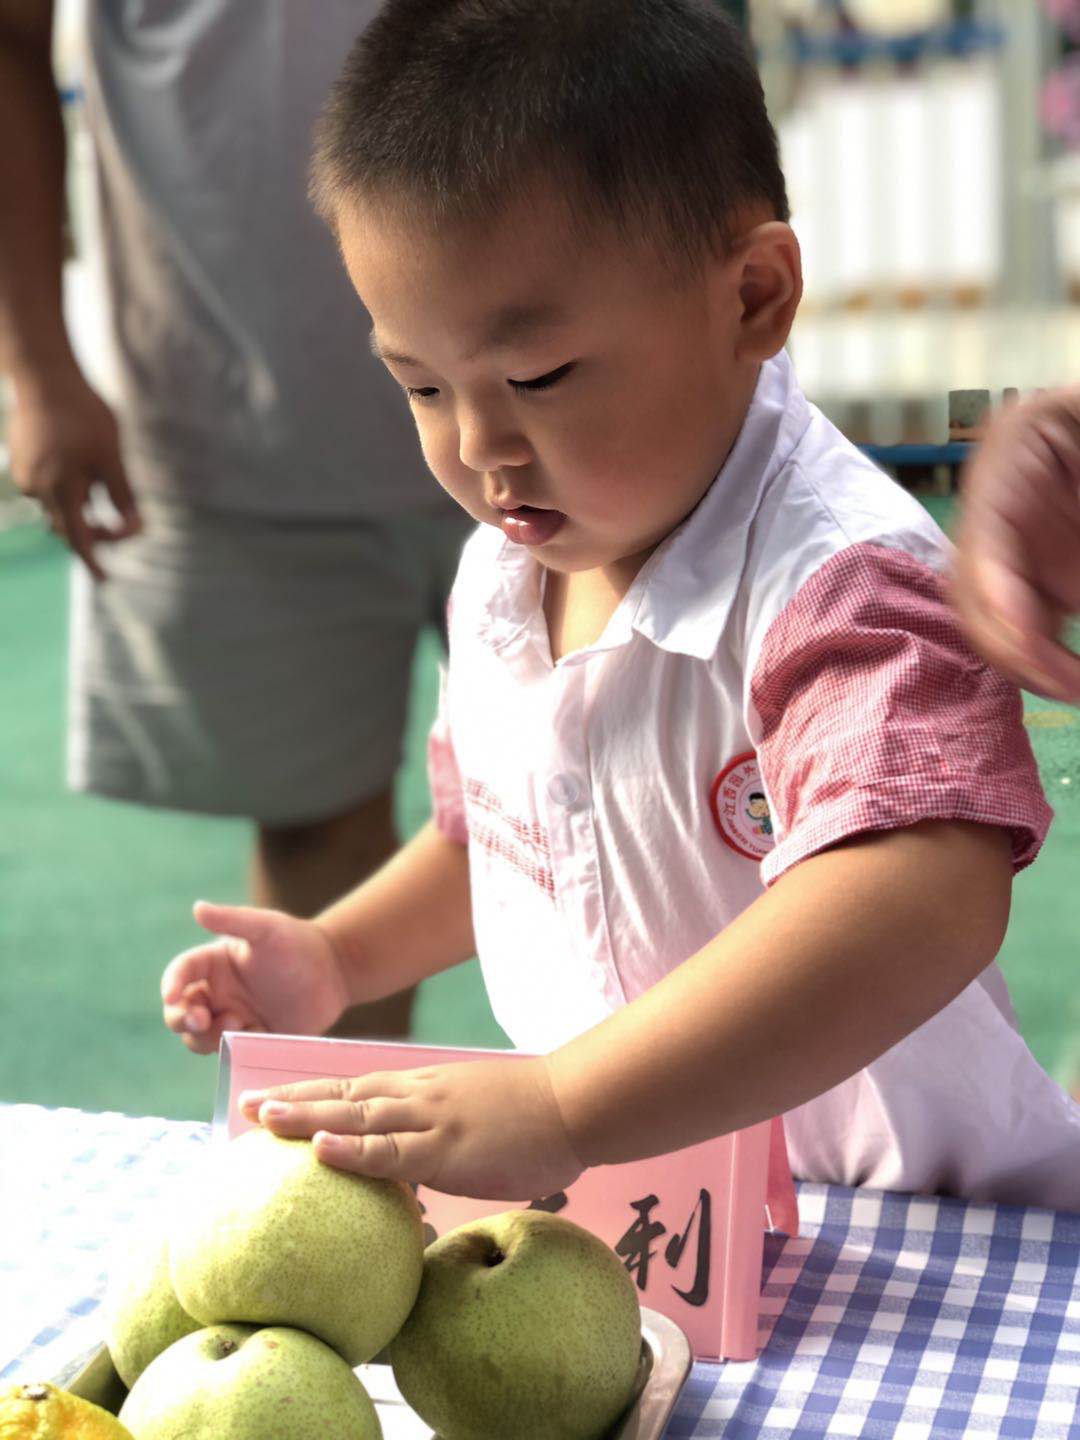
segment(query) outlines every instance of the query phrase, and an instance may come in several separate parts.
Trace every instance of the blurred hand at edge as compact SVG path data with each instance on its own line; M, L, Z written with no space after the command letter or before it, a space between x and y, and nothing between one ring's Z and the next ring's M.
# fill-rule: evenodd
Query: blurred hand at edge
M951 589L953 602L972 645L994 666L1019 685L1053 699L1080 705L1080 659L1062 641L1068 619L1080 613L1080 390L1079 386L1044 393L1007 407L994 417L984 440L968 463L962 479L961 511Z

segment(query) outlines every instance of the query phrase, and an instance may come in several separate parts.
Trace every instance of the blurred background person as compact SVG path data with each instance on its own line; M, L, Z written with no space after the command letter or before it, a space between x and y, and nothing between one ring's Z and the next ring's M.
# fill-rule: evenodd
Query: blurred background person
M308 916L348 888L396 849L390 790L400 754L413 649L419 628L441 616L463 535L462 518L429 479L397 390L374 358L331 239L305 200L312 120L352 40L378 10L377 0L322 0L317 10L281 0L86 5L85 114L96 165L95 226L110 324L90 381L76 360L62 314L65 136L51 62L52 4L0 0L0 189L0 367L14 387L8 425L12 476L80 559L72 588L68 779L73 788L150 805L248 817L256 823L250 894L255 902ZM348 1018L348 1033L406 1034L411 997L401 995Z

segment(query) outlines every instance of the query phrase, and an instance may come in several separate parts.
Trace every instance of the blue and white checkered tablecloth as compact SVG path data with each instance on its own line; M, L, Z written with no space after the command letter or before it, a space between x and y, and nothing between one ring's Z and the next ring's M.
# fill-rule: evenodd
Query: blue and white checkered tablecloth
M790 1437L1014 1437L1018 1440L1080 1440L1080 1216L803 1184L800 1188L802 1238L766 1237L761 1354L753 1363L695 1364L666 1434L669 1439L781 1440ZM126 1249L135 1230L152 1221L171 1185L210 1137L207 1125L25 1106L0 1106L0 1383L52 1376L101 1339L100 1300L111 1256Z

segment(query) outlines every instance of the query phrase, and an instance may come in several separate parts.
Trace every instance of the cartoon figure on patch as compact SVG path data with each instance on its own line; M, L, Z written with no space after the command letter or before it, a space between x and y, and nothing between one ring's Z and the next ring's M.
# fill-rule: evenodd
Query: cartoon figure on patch
M774 846L775 838L770 808L763 785L755 751L738 755L727 763L713 781L709 791L710 806L714 821L725 844L746 859L759 860L765 857Z
M773 830L767 798L762 791L754 791L749 796L746 808L746 814L753 823L754 832L768 838L773 835Z

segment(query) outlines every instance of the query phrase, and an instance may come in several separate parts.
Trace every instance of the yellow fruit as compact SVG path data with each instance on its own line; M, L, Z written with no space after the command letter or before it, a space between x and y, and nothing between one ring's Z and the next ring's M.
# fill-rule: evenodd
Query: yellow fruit
M114 1416L88 1401L46 1383L30 1383L15 1386L0 1393L0 1440L132 1440L130 1433Z

